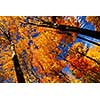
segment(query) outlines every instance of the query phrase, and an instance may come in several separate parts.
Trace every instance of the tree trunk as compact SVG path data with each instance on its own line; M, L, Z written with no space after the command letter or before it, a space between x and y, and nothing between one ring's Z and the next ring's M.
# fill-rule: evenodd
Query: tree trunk
M76 33L87 36L97 39L100 39L100 32L96 31L94 31L86 29L76 27L64 25L55 25L52 23L46 22L43 24L38 24L26 22L22 24L26 24L27 26L27 24L34 25L40 27L44 27L57 29L61 31L76 32ZM61 32L60 34L65 34L65 32L63 33Z
M80 34L94 38L99 39L100 39L100 32L96 31L94 31L86 29L74 27L70 26L60 25L56 28L62 31L66 31L75 32L79 34Z
M20 66L17 55L15 54L12 60L13 60L15 68L16 75L17 77L18 83L25 83L25 81L22 70L21 70Z
M5 36L9 42L11 46L11 49L13 53L12 55L13 55L12 59L14 64L16 74L18 82L19 83L25 83L25 81L22 70L20 67L19 61L15 50L15 46L11 39L10 33L6 31L6 30L2 24L0 24L1 25L0 28L1 31Z

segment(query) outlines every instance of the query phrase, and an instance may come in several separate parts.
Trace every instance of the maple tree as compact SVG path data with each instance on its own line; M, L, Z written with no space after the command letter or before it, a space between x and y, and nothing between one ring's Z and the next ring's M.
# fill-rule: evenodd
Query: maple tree
M80 82L77 78L81 78L80 80L83 82L89 82L93 81L100 82L99 77L99 65L100 59L98 55L99 50L98 45L99 47L99 43L94 42L84 38L78 36L78 33L98 39L100 38L100 35L98 31L93 31L85 29L80 28L81 23L77 22L77 21L74 16L32 16L0 16L0 63L2 64L2 68L0 76L4 78L4 80L10 80L8 79L12 77L12 82L45 82L62 82ZM76 43L71 49L68 45L73 43L76 39L77 37L87 41L96 45L98 46L93 48L96 48L94 49L89 48L88 52L86 53L87 49L80 43L78 44ZM74 72L76 78L71 77L61 70L67 66L65 65L69 65L70 70ZM66 50L64 52L65 58L61 56L62 52L62 48ZM93 55L92 52L96 51L96 55ZM5 73L5 76L3 76L3 73ZM82 66L81 62L83 62ZM95 50L98 49L98 51Z

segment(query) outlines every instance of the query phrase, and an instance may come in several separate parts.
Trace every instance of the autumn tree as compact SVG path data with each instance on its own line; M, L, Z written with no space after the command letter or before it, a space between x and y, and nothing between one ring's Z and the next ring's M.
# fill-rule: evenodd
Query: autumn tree
M3 67L5 68L5 65L7 68L7 66L11 67L12 65L12 60L15 67L15 71L17 76L18 82L22 82L20 83L25 82L23 75L23 73L20 67L20 66L17 54L16 53L15 46L12 40L11 34L12 32L10 31L15 30L15 26L13 30L13 27L12 29L8 28L5 24L4 26L1 22L0 25L1 36L2 35L4 35L5 39L4 37L5 41L7 40L10 46L10 52L12 52L11 57L8 58L10 58L9 63L4 65ZM2 55L3 57L6 55ZM4 20L3 20L4 22L6 21ZM7 27L7 31L6 28L6 26ZM10 72L12 71L7 71ZM3 54L2 52L1 54ZM7 24L8 24L8 23L7 22ZM9 52L8 51L8 53L9 53ZM2 60L3 60L3 59L2 58ZM7 60L8 60L8 59L7 58Z

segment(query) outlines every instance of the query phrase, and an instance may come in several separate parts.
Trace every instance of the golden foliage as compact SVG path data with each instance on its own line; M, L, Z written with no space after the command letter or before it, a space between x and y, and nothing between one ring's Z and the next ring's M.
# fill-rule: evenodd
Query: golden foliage
M62 74L61 78L59 75L55 75L54 72L54 71L58 72L58 73L62 71L62 68L66 67L67 62L59 60L57 57L62 51L58 49L59 44L60 44L62 39L64 39L66 44L71 43L76 40L77 34L72 32L71 35L61 34L59 34L59 31L54 29L46 28L42 27L32 26L30 29L30 25L22 26L21 27L21 22L25 22L24 21L26 17L24 16L0 16L0 21L3 25L5 27L6 31L9 31L11 36L12 41L15 45L15 49L17 53L21 66L21 67L25 67L22 69L24 69L26 66L29 70L31 66L38 68L39 75L40 74L44 74L43 79L41 79L41 82L54 82L52 83L61 82L66 82L69 80L64 76ZM8 54L4 51L2 51L2 59L5 63L3 67L4 71L5 69L6 71L5 75L7 80L12 74L15 82L16 82L16 76L14 71L10 71L14 66L12 62L12 58L11 57L12 53L9 48L9 51L7 51L11 54ZM67 20L64 19L67 17L63 16L62 18L58 17L56 17L56 21L54 21L58 24L67 25L78 27L79 27L79 24L74 17L71 16L67 18ZM72 55L68 56L67 60L73 61L72 62L72 64L75 60L77 66L77 61L80 55L75 51ZM76 50L77 49L80 51L78 52L84 53L83 51L84 48L82 44L80 43L74 44L72 48ZM42 16L41 17L43 20L53 22L52 18L50 15L48 19L46 17ZM75 71L77 73L77 77L81 77L82 75L77 69L73 71ZM24 60L22 57L25 54L22 54L23 50L25 50L27 54L25 58ZM27 80L27 72L23 71L25 79ZM34 38L31 36L37 33L39 33L40 34L36 37ZM22 66L23 60L27 62L26 65L27 66L23 65ZM17 42L17 38L16 34L17 34L21 37L20 38ZM72 81L75 82L79 81L72 78L71 82ZM30 45L28 45L28 44L31 39L32 44ZM3 42L4 41L6 40L4 38L0 38ZM30 16L29 22L33 22L32 21ZM36 28L36 32L32 31ZM41 23L36 21L37 24ZM32 65L29 63L32 62ZM81 61L82 60L78 61L81 62ZM70 69L72 67L71 65Z
M91 22L96 28L97 31L100 31L100 16L87 16L86 19L87 22Z

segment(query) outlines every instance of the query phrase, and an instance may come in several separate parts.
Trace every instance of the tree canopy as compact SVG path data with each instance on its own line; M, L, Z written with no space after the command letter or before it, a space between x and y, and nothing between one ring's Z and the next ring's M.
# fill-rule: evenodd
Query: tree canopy
M74 16L0 16L0 82L5 83L3 82L28 83L77 83L96 82L96 83L100 82L100 27L100 18L97 16L86 16L85 20L89 25L93 25L95 28L95 30L85 29L87 28L82 27L83 22L79 22L78 18Z

